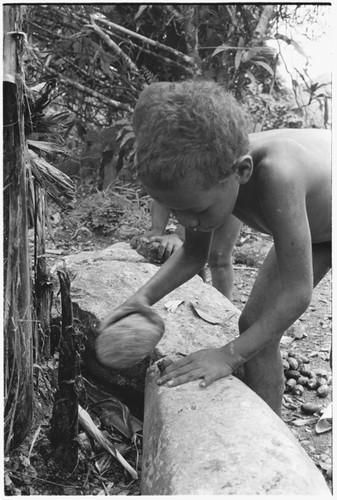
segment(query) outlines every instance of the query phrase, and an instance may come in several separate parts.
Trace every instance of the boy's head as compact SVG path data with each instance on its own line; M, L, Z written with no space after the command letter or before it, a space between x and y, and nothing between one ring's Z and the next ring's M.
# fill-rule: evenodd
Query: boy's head
M180 83L169 83L165 82L152 84L141 93L134 112L133 124L137 143L137 166L140 179L146 186L154 186L163 190L172 189L183 179L197 179L205 189L212 187L231 173L234 164L237 159L248 152L249 146L247 129L243 113L236 101L217 84L206 81L188 81Z

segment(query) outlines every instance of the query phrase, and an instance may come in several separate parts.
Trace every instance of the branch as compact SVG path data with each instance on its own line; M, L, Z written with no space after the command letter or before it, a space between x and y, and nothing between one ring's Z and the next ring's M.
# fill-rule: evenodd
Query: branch
M134 44L134 46L138 48L142 51L155 57L161 60L167 64L173 64L177 66L179 68L190 74L194 74L193 70L176 61L174 61L164 56L163 56L143 47L139 47L138 45Z
M268 28L270 20L274 17L275 13L275 5L266 5L263 9L261 16L257 25L254 31L254 38L260 39L266 35Z
M91 16L96 20L108 26L113 29L120 31L125 34L141 40L145 43L161 49L170 52L176 56L182 58L186 64L195 65L194 59L171 47L165 45L158 42L145 37L145 36L141 35L121 26L111 22L103 18L100 15L96 14Z
M92 14L90 17L92 24L86 24L84 27L94 31L106 42L106 44L120 56L130 70L138 73L138 68L133 62L113 40L105 33L100 29L94 21L94 17Z
M102 94L83 85L64 76L60 76L56 71L49 67L48 66L48 71L57 76L59 81L65 83L74 87L78 90L91 96L95 98L109 106L115 109L118 109L126 111L131 111L131 107L127 104L122 103L108 98Z

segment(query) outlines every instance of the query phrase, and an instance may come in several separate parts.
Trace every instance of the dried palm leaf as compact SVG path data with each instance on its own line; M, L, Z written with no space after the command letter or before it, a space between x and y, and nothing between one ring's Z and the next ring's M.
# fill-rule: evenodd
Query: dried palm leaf
M75 194L75 185L71 179L65 174L52 165L46 160L31 149L28 149L27 160L32 173L35 179L59 206L64 206L64 203L61 198L63 196L68 199L73 199Z
M26 142L30 150L31 149L37 149L37 150L49 153L58 153L67 154L66 148L61 144L54 143L47 141L46 141L27 139Z
M78 417L80 425L84 428L86 432L92 436L99 444L123 465L123 466L130 474L133 479L137 479L138 475L136 471L124 458L118 451L111 442L108 441L102 433L97 427L94 423L89 414L79 405Z

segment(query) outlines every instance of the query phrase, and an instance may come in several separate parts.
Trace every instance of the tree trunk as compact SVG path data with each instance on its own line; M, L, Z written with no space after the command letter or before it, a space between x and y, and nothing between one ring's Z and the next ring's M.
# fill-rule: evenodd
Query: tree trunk
M32 306L32 288L28 241L27 206L27 191L25 157L24 121L22 105L23 99L23 67L22 60L24 35L19 31L22 25L24 7L17 5L4 6L4 101L4 222L4 376L5 452L20 444L29 431L32 419L33 401L32 339L33 335Z
M62 308L62 333L60 345L58 377L58 390L55 397L52 419L51 442L56 451L56 457L59 463L68 470L74 469L77 463L78 447L76 439L78 435L78 394L76 384L76 378L78 374L78 357L76 347L76 333L73 327L73 318L72 305L70 293L70 280L68 274L63 271L58 271L60 283Z
M256 41L262 39L267 34L269 26L270 21L272 20L275 15L276 12L275 5L266 5L263 9L261 16L257 25L254 31L254 40Z

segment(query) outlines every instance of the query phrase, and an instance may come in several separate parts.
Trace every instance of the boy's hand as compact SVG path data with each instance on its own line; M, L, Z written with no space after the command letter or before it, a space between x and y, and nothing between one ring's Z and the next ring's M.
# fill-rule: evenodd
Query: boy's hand
M135 236L130 240L130 244L131 248L136 249L139 244L140 240L144 238L144 239L148 239L154 236L157 236L158 234L159 233L153 230L149 230L149 231L139 234Z
M228 376L232 374L234 367L234 362L229 353L224 353L223 349L215 349L203 349L189 355L167 366L157 382L160 385L167 383L171 387L177 386L192 381L199 379L203 379L200 383L200 387L206 387L216 380L220 378Z
M164 255L166 260L177 250L181 247L183 243L181 239L174 233L166 235L158 236L160 235L149 237L148 238L149 243L155 242L159 243L158 251L158 257L161 259Z

